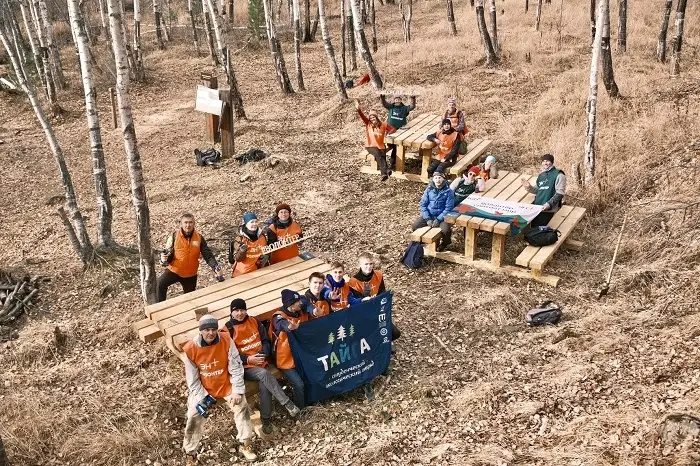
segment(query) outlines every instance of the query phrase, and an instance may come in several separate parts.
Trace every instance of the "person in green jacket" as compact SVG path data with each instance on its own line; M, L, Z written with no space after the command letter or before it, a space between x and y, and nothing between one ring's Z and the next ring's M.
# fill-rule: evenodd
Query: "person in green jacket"
M521 178L521 184L530 194L535 194L535 198L533 204L542 206L542 212L530 222L530 226L533 228L548 224L556 212L560 209L562 205L566 187L566 176L564 172L554 166L554 156L551 154L545 154L541 157L542 163L542 170L539 174L536 180L536 186L532 186L526 178Z
M416 107L416 99L414 95L409 96L409 105L403 104L402 97L399 95L393 97L393 102L391 105L386 99L385 94L380 94L380 99L383 106L388 111L387 123L397 130L406 125L408 114ZM395 170L396 160L396 156L397 146L394 144L387 144L387 146L390 151L390 168Z

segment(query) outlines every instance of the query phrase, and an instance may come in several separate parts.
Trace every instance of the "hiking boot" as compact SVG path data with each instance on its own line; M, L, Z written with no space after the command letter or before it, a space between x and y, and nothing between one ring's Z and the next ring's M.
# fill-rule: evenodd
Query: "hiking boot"
M391 342L391 354L395 354L396 352L396 346L394 342Z
M273 432L273 428L270 422L263 422L262 426L262 430L263 434L267 435L271 435Z
M435 249L439 252L443 252L451 243L451 239L450 238L446 238L441 241L439 246Z
M249 439L245 443L239 446L239 453L243 456L246 461L253 462L257 460L257 456L253 449L252 443Z
M295 417L300 414L300 410L290 399L284 406L292 417Z
M195 466L197 462L197 456L196 454L192 455L188 454L186 456L186 466Z
M363 386L364 395L368 402L372 402L373 401L375 396L374 393L373 389L370 383L367 384Z

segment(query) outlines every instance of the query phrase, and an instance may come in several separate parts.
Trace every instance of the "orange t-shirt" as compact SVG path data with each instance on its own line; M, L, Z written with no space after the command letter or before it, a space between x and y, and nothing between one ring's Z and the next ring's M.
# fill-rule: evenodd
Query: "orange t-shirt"
M219 342L210 346L199 347L194 341L187 342L183 349L187 356L199 369L199 374L202 385L209 394L216 398L222 398L232 394L232 387L228 370L228 356L232 341L228 333L222 332L218 332Z

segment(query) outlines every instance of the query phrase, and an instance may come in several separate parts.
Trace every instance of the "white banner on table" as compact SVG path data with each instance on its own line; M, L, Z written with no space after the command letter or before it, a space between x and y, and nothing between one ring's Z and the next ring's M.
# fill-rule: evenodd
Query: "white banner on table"
M510 231L512 235L516 235L520 233L524 227L532 221L542 210L541 206L491 198L473 194L465 199L462 203L454 207L453 212L466 215L495 220L501 222L510 223L511 227Z

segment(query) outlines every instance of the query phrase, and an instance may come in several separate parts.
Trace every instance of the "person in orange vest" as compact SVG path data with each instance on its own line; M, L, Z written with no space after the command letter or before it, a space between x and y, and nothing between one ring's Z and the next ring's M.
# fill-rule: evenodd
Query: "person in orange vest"
M302 230L299 224L291 218L291 207L285 203L279 203L275 209L275 216L268 220L269 230L275 234L277 241L290 241L302 238ZM295 243L286 247L270 252L270 264L281 262L298 256L300 252L299 247L300 243Z
M324 277L322 273L318 272L312 272L308 279L309 289L305 292L304 296L313 307L311 318L319 318L328 315L331 311L331 302L324 297Z
M387 148L384 142L385 135L395 132L394 128L386 122L380 121L378 113L374 110L370 110L369 115L365 116L358 101L355 101L355 106L359 116L365 127L366 138L365 149L375 158L382 176L381 180L385 182L392 173L388 168L387 164L386 155Z
M427 139L437 144L437 149L436 160L432 160L427 169L428 176L431 177L437 171L446 173L448 168L456 163L458 156L459 146L462 138L461 134L454 129L450 119L447 118L442 121L442 126L440 130L435 133L428 135Z
M356 298L352 293L349 285L344 278L345 273L344 264L336 261L331 264L331 273L326 275L324 286L324 297L330 301L331 305L331 312L338 311L349 307L364 300Z
M243 223L239 228L239 238L229 242L228 262L232 264L232 276L235 277L251 272L267 265L269 261L269 256L263 254L262 249L269 244L276 241L276 237L274 233L265 228L260 228L258 218L254 213L248 212L243 215Z
M240 443L239 451L247 461L254 461L258 458L252 447L252 429L248 405L245 397L244 368L239 353L228 332L218 330L218 319L209 313L199 319L199 334L183 346L185 371L189 395L188 400L187 420L183 443L188 465L196 465L197 453L202 436L204 423L212 406L222 399L232 411L237 431L237 438Z
M184 293L193 292L196 288L200 254L212 269L220 282L224 279L221 268L203 236L195 230L195 217L189 213L184 213L180 219L180 229L173 233L168 239L165 250L161 254L161 263L166 266L166 270L158 277L156 288L157 302L161 302L166 299L168 288L175 283L180 283Z
M283 372L285 379L292 385L294 405L301 409L305 408L304 385L303 380L297 371L289 343L287 333L296 330L301 323L309 321L309 315L302 298L297 292L287 289L281 290L282 308L274 313L270 327L270 338L273 342L276 359L275 364Z
M248 315L246 301L237 297L230 302L230 320L226 323L226 327L239 353L244 369L244 380L258 381L262 430L265 435L272 435L273 429L271 424L272 404L272 395L294 417L298 415L300 411L284 392L275 378L267 368L271 350L270 341L263 325L255 318Z
M452 98L448 98L447 109L443 115L443 119L450 119L453 129L459 133L464 137L467 133L467 129L466 125L463 111L459 110L458 111L456 99Z

